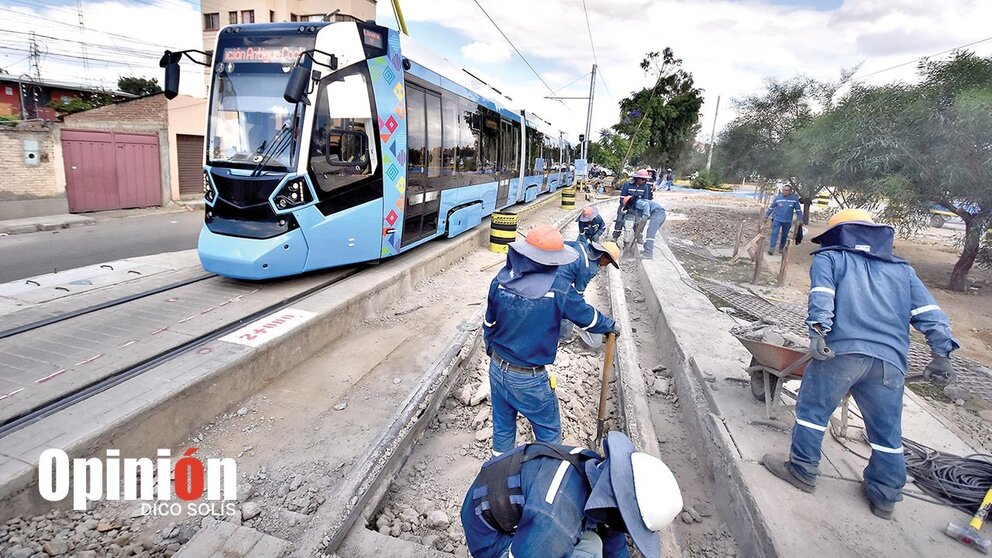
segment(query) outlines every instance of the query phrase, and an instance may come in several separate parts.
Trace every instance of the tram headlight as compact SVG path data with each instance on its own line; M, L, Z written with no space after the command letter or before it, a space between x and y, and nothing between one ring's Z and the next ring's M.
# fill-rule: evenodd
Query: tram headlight
M216 193L209 178L208 173L204 170L203 177L203 189L205 200L212 203L216 197Z
M303 205L312 201L312 197L305 181L303 178L296 178L284 184L276 194L273 200L277 209L283 210Z

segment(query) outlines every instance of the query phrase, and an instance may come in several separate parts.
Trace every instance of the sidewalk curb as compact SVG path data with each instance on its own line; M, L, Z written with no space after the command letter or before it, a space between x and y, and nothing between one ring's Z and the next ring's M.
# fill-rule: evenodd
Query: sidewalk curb
M68 219L48 220L44 218L37 218L10 220L16 224L5 224L5 222L0 222L0 236L24 234L38 232L52 231L71 228L75 227L95 225L97 221L94 218L74 216L72 219Z
M685 423L692 436L699 444L699 452L713 479L716 499L727 504L720 507L720 515L734 536L744 557L779 557L764 517L743 479L741 467L744 461L724 423L719 409L703 385L703 376L696 357L689 348L681 346L665 312L666 305L657 299L657 291L653 287L643 289L650 315L654 316L654 328L659 347L665 348L665 362L672 372L679 396L680 409L685 419ZM672 253L663 237L657 240L656 251L675 268L684 281L692 281ZM638 273L643 285L654 285L645 269L646 259L638 262ZM707 305L712 305L701 292L688 295L704 299ZM711 359L711 355L697 355L704 360ZM719 311L713 308L714 315L720 315Z

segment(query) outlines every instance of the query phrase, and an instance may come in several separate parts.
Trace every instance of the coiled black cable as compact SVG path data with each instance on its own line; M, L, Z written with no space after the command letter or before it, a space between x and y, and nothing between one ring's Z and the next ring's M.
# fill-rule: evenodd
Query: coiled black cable
M914 482L922 491L971 516L977 511L988 490L992 487L992 455L978 454L962 457L941 452L903 437L903 442L907 472L913 476Z

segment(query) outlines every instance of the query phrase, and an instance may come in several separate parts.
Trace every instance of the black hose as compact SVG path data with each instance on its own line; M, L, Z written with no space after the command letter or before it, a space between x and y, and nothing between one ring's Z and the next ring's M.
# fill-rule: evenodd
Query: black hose
M949 505L970 515L976 513L987 492L992 486L992 455L978 454L962 457L938 451L903 437L907 472L913 476L915 484L926 493Z

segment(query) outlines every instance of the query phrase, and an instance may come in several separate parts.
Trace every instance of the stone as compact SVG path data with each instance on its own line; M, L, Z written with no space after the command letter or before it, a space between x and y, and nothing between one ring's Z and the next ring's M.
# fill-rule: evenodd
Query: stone
M687 511L683 511L680 515L680 518L684 524L690 524L694 523L694 521L692 517Z
M474 418L472 422L472 426L474 429L478 429L482 427L482 426L490 416L490 409L487 407L482 407L479 411Z
M42 548L43 552L49 557L61 556L67 553L69 549L67 542L61 539L56 539L43 543Z
M698 523L702 523L703 519L700 513L691 506L686 506L685 509L686 512L689 513L694 522Z
M470 405L473 406L477 405L490 397L490 383L487 375L470 399Z
M396 378L393 378L393 384L399 385L398 384L402 383L402 379L398 377L394 377Z
M9 553L5 554L11 558L29 558L35 553L31 548L27 548L16 546L7 552Z
M471 403L471 397L473 392L470 386L466 385L460 389L455 391L453 395L459 402L468 407Z
M978 412L979 415L984 421L992 423L992 409L986 409Z
M97 531L103 533L112 530L118 529L121 526L115 522L104 521L100 521L96 528Z
M248 482L244 482L239 484L237 490L239 500L244 501L249 500L254 493L254 488L252 484Z
M245 521L249 520L259 515L261 511L261 505L256 502L246 502L242 507L241 511L242 513L242 519Z
M429 528L439 529L447 528L450 523L450 520L444 512L440 510L433 510L427 516L426 523Z
M399 519L403 522L410 523L419 523L419 519L420 515L411 507L407 507L402 510L399 515Z
M248 410L246 407L242 407L237 410L237 416L242 417L248 414Z
M97 558L97 554L95 550L85 550L83 551L75 551L75 558Z
M347 402L342 402L333 406L333 409L338 411L342 411L347 408Z
M475 437L476 441L482 442L492 438L493 434L493 427L486 427L476 432Z
M124 534L119 536L114 539L114 543L123 547L131 542L131 536Z

